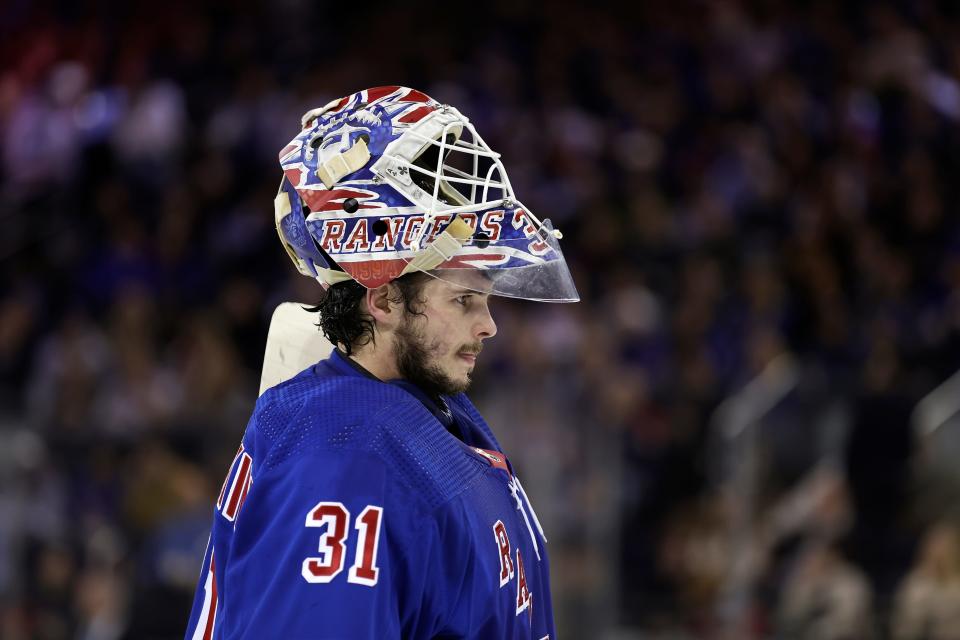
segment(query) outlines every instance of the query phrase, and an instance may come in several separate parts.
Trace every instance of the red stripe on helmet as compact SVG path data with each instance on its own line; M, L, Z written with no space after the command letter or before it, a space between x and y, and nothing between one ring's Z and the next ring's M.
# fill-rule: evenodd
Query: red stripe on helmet
M382 98L398 90L401 87L394 85L390 86L384 86L372 88L367 90L368 102L373 102Z
M404 101L419 102L431 102L432 100L429 96L415 89L411 89L408 93L403 99Z
M355 198L359 200L367 200L377 197L375 193L367 191L360 191L348 189L318 190L306 189L299 192L301 199L303 199L311 211L329 211L340 209L342 201L348 198ZM359 208L376 208L375 206L367 204L361 204Z
M406 114L398 119L398 122L409 123L414 123L419 121L432 112L436 110L436 107L432 106L421 106Z

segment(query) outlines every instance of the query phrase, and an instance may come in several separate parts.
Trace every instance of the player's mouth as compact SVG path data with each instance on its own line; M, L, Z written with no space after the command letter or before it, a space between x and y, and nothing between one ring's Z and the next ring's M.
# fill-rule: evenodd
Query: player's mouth
M475 364L478 355L483 347L463 350L458 353L458 356L471 364Z

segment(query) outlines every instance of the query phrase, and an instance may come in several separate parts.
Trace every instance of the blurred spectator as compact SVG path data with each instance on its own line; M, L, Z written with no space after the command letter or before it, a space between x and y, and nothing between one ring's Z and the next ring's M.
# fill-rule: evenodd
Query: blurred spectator
M44 429L57 430L77 430L89 428L95 402L110 362L111 356L108 344L100 328L93 324L90 318L80 310L72 310L61 318L56 332L47 336L38 349L28 390L29 415L33 424Z
M689 506L675 515L664 536L660 556L661 569L669 579L677 594L679 610L689 616L686 621L693 629L706 630L716 622L714 609L731 566L732 559L728 549L729 509L724 498L719 496L712 499L704 497L697 504Z
M802 640L848 640L872 638L876 636L873 624L871 594L870 586L862 572L849 563L831 545L815 542L802 553L786 582L783 595L777 612L779 637Z
M892 637L896 640L911 640L915 639L944 640L955 638L960 625L960 536L957 526L951 522L938 522L928 530L918 552L914 565L899 587L894 604L892 619Z

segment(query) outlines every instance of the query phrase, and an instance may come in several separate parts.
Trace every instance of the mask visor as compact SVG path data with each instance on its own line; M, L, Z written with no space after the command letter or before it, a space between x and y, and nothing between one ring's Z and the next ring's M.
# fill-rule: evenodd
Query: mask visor
M447 258L436 267L426 271L429 275L453 285L481 293L540 302L579 302L579 296L550 221L546 219L536 230L523 218L530 231L526 236L505 239L491 238L481 231L471 237L457 250L456 254Z

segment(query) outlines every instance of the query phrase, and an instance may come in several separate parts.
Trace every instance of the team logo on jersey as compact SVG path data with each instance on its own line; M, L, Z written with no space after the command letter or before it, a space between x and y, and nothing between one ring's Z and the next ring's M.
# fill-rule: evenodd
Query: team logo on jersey
M506 526L502 520L497 520L493 526L494 541L499 558L499 586L503 589L510 581L516 581L516 615L526 611L532 619L532 605L533 595L528 586L525 569L521 552L519 548L515 549L515 557L511 552L511 545Z
M501 589L511 582L516 582L516 616L526 611L532 621L533 595L528 585L523 557L519 548L513 548L505 523L501 520L497 520L492 527L496 552L499 560L499 585ZM531 543L538 562L541 560L538 539L533 526L539 531L541 540L546 541L540 524L517 478L511 472L505 456L502 452L473 447L473 451L494 467L505 471L508 479L507 483L511 496L516 502L516 507L530 536Z

